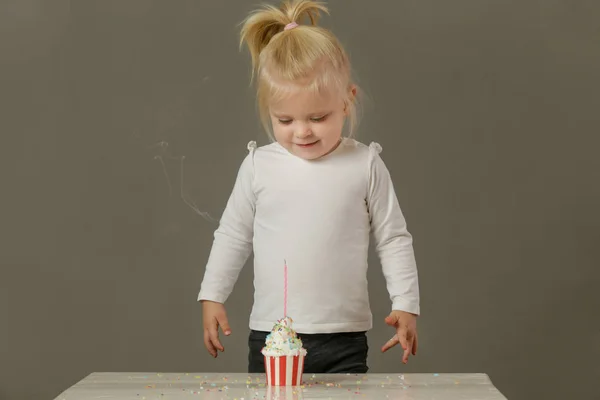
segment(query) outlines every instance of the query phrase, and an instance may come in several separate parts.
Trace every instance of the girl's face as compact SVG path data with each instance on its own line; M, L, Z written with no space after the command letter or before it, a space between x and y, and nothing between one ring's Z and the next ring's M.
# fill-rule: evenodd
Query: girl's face
M270 105L270 114L275 138L277 142L293 154L303 159L314 160L332 152L339 144L346 115L346 109L344 99L338 92L331 90L325 90L318 94L307 90L297 90L285 98ZM353 88L352 94L356 92Z

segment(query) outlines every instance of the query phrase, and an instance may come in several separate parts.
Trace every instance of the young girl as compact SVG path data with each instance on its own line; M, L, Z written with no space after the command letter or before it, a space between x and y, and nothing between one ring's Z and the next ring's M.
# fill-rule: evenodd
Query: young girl
M249 373L265 372L261 349L274 323L283 316L283 269L285 258L288 268L288 315L294 319L296 329L308 352L304 367L306 373L364 373L368 371L366 331L373 327L366 280L369 237L373 235L392 303L391 312L384 322L395 328L396 334L382 348L383 352L398 344L404 349L403 363L417 351L416 317L419 313L419 287L412 242L387 169L379 154L382 148L373 142L369 147L342 135L347 119L351 134L355 126L357 88L351 80L349 59L333 33L316 25L320 12L328 12L324 4L314 1L296 0L284 2L280 8L267 6L250 14L241 31L241 44L246 43L251 55L258 88L257 100L262 121L273 140L272 144L257 148L253 141L248 145L249 153L242 163L232 192L215 235L198 299L203 305L204 343L212 357L225 350L218 338L218 327L227 335L231 334L224 305L249 255L254 251L254 303L250 318L249 353ZM311 25L298 25L307 16Z

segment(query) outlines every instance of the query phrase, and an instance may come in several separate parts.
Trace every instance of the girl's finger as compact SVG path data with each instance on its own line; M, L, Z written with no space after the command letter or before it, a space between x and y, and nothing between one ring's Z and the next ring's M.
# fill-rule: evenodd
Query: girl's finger
M381 350L384 352L395 346L399 343L398 336L396 335L395 334L392 338L385 343Z
M417 354L418 344L418 335L415 333L413 345L412 354L415 355Z
M404 350L403 358L402 362L406 364L411 353L413 345L413 342L412 337L411 339L407 339L407 345L405 349Z
M213 326L208 329L209 337L210 340L213 346L217 349L221 351L225 351L218 337L218 333L217 326Z
M407 332L407 330L405 326L401 326L397 331L397 336L402 347L405 351L408 347Z
M214 357L216 358L217 356L217 351L214 347L210 339L210 337L208 331L209 330L204 330L204 342L205 346L210 354Z

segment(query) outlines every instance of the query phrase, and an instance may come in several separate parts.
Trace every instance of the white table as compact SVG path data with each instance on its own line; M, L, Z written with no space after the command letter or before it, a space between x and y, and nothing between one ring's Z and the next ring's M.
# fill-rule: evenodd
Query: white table
M266 387L264 374L151 373L93 373L88 376L58 396L55 400L97 400L101 399L122 400L225 399L249 400L268 399L354 399L442 400L507 400L504 396L496 389L486 374L372 374L356 375L336 374L318 375L304 374L302 386L296 387Z

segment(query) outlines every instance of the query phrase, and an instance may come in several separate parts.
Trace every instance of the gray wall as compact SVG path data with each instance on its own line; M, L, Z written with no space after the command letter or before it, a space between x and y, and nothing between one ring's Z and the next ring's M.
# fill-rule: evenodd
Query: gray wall
M227 351L215 361L203 349L200 307L195 301L216 224L189 207L219 218L249 140L267 141L255 116L247 53L237 52L237 26L256 1L63 1L3 0L0 4L1 83L0 98L1 158L0 399L50 399L93 371L245 371L247 322L251 302L252 270L246 267L227 305L234 334L225 341ZM368 99L358 138L381 143L415 242L422 287L422 316L419 320L420 354L403 367L399 351L383 355L377 350L392 333L382 322L390 306L377 259L372 256L370 280L375 326L369 335L371 372L485 372L509 399L592 399L598 396L600 326L598 317L600 197L600 101L600 3L595 1L466 1L330 1L332 17L324 20L347 46Z

